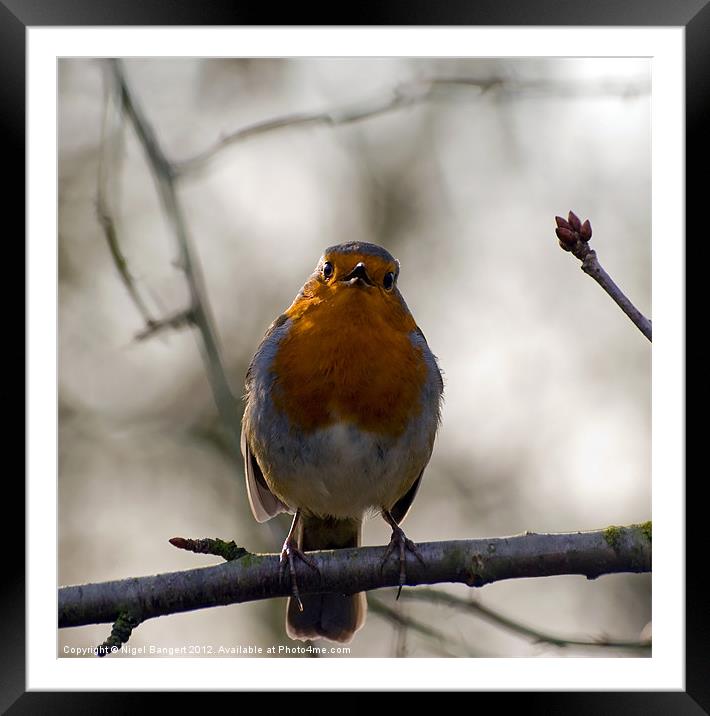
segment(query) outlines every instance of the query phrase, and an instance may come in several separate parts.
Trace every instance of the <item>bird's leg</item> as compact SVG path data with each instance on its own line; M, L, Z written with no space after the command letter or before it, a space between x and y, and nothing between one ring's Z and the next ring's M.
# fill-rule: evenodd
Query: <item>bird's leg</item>
M425 565L425 561L414 542L407 538L405 534L389 511L383 508L382 511L382 516L392 528L392 536L382 561L382 569L392 553L397 549L399 556L400 567L399 582L399 587L396 599L399 599L404 584L406 579L406 550L411 551L421 563Z
M280 556L280 572L282 579L288 567L290 578L292 595L298 605L300 611L304 611L298 588L295 567L295 557L299 558L314 570L319 571L316 563L299 548L297 533L301 517L301 513L298 509L294 516L290 530L284 542Z

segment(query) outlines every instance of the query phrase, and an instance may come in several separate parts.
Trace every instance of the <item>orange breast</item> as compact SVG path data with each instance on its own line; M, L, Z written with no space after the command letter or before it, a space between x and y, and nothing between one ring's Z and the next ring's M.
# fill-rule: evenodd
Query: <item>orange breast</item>
M413 345L408 334L417 327L414 320L399 302L377 290L346 286L322 298L296 301L286 313L293 322L288 334L281 341L273 363L275 378L273 398L277 407L286 413L293 424L307 432L345 420L367 431L394 437L404 432L410 419L421 411L420 398L427 368L421 349Z

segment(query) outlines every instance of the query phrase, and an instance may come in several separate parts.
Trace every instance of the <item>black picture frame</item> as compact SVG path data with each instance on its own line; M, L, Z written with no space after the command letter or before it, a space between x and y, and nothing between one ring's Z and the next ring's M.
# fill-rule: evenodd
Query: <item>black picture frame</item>
M681 26L685 28L686 94L686 138L691 151L686 153L687 227L703 224L692 220L708 200L700 195L701 179L709 162L704 140L710 112L710 0L599 0L593 3L580 0L451 0L439 3L427 0L393 0L352 4L325 13L315 5L290 4L276 10L272 5L249 6L224 0L125 0L109 2L72 0L0 0L0 74L2 142L7 185L4 190L6 213L11 219L5 245L19 252L18 263L26 264L22 243L15 239L25 233L25 151L26 28L33 26L270 25L276 16L280 25L384 25ZM686 569L686 691L673 692L606 692L507 693L494 695L507 700L506 705L549 714L687 714L710 713L710 622L706 600L700 585L700 569ZM25 563L21 538L7 534L3 557L2 606L0 621L0 708L3 713L124 712L156 704L155 695L122 693L25 692ZM703 504L697 480L686 482L687 511L686 524L687 566L700 564L703 520L692 513ZM15 470L6 470L3 491L5 507L24 519L25 490ZM6 303L6 321L19 314ZM24 425L24 420L12 414L11 425ZM476 695L476 708L482 708L484 694ZM11 528L15 536L24 534L19 526ZM19 328L24 339L24 320Z

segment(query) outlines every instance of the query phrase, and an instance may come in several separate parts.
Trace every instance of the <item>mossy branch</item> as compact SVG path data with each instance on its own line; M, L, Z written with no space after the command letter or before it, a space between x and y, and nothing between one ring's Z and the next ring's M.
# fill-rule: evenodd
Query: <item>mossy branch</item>
M424 559L424 564L413 558L407 562L407 584L411 586L447 582L462 583L475 587L506 579L563 575L581 575L591 579L606 574L626 572L649 572L651 568L651 543L645 526L613 527L614 537L611 544L605 530L557 534L528 533L509 537L420 543L418 547ZM59 588L59 628L116 621L121 613L129 613L141 622L159 616L224 605L289 596L290 584L280 574L278 554L245 554L239 558L213 566L177 572ZM310 553L319 571L297 567L300 592L304 594L323 592L352 593L396 586L399 580L399 563L393 557L383 566L384 547L363 547Z
M200 554L209 554L221 557L227 561L238 559L248 554L247 550L239 546L233 541L227 542L218 538L190 539L175 537L168 540L172 545L178 548Z
M123 644L127 642L131 635L133 630L140 624L140 621L127 612L121 612L113 625L109 637L100 645L96 649L96 656L101 657L119 650Z

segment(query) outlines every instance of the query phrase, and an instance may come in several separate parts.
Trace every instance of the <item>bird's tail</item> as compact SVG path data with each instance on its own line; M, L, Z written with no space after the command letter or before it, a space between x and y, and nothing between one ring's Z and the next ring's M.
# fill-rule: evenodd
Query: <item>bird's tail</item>
M301 595L303 611L299 611L299 606L295 599L289 598L287 607L286 630L289 638L301 640L323 638L338 642L347 643L364 624L367 611L367 602L363 592L350 595L331 593ZM360 546L361 520L325 518L303 515L298 536L298 547L304 551L347 548L354 548Z

